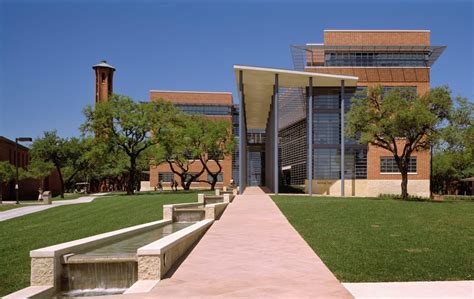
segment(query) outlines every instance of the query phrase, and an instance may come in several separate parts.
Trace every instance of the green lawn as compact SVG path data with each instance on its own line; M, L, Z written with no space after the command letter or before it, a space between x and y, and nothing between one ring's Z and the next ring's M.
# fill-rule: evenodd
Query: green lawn
M274 196L274 201L295 228L337 277L344 282L420 281L449 280L472 280L474 275L474 204L470 202L412 202L387 199L383 200L352 198L313 198L293 196Z
M26 205L7 204L0 204L0 212L9 210L21 207L23 207Z
M197 192L173 192L160 194L154 193L141 194L136 196L127 196L121 195L104 197L89 203L58 207L18 218L0 222L0 297L29 285L30 269L29 251L35 249L89 236L125 227L162 219L162 204L197 201Z

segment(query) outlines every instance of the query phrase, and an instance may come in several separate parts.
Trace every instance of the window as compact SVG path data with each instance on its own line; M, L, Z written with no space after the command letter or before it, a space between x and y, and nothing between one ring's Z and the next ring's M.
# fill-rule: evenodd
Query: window
M223 182L223 174L221 173L220 172L217 176L217 182ZM209 173L207 179L210 182L214 181L213 180L212 176Z
M316 144L340 144L340 118L339 114L335 113L314 113L313 118L313 142Z
M106 74L104 73L101 74L101 79L102 83L105 83L106 79Z
M192 176L195 176L199 173L195 172L187 172L189 173L185 174L185 181L188 182L192 179ZM199 180L199 177L196 177L195 180Z
M159 173L158 178L159 181L164 182L171 182L174 177L174 174L171 172L162 172L164 173Z
M428 66L429 57L430 56L423 52L334 52L325 54L325 65L328 66L379 66L383 67L404 66Z
M400 173L400 172L394 157L381 157L380 160L380 172L383 173ZM416 173L417 171L417 157L410 157L410 159L408 167L408 173Z
M190 114L216 115L232 115L231 110L231 106L223 105L203 105L181 104L177 104L176 107L185 113Z

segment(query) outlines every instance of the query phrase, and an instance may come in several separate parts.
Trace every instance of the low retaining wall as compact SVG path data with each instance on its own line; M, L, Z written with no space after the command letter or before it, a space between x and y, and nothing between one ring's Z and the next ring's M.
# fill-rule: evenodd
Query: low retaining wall
M204 204L197 202L199 203L189 203L177 204L173 204L163 205L163 220L173 220L174 209L177 208L190 208L202 206Z
M215 195L208 195L201 193L199 194L198 195L198 201L199 203L204 204L211 203L209 204L222 202L226 203L230 203L234 200L235 196L236 195L225 193L227 194Z
M228 202L217 203L205 205L205 198L202 194L198 194L198 203L172 204L163 206L163 214L164 219L176 221L179 218L185 219L187 218L195 220L194 217L178 217L177 214L180 213L200 213L199 217L203 218L198 220L210 219L214 220L219 219L222 214L230 201L230 195L223 196L223 201L228 200Z
M197 242L212 224L215 220L210 219L204 220L154 242L142 247L137 250L138 266L138 281L149 280L159 280L164 277L164 276L175 263L180 258Z
M140 232L166 225L172 222L171 220L162 220L134 226L85 238L30 251L31 263L31 287L19 291L13 294L21 292L27 292L31 293L38 292L44 293L46 288L50 292L55 292L59 289L62 269L62 256L106 243L114 240L120 238ZM31 288L34 286L40 286L43 288ZM36 294L30 294L28 297L34 296Z
M376 197L382 194L401 194L401 180L384 180L362 179L347 179L344 181L345 189L345 196ZM333 196L341 196L341 180L313 180L312 183L313 193L317 194ZM430 196L429 187L429 180L416 180L408 178L408 193L415 196L428 197ZM305 192L307 193L308 180L305 180Z
M228 204L229 203L219 203L215 204L205 205L205 219L207 219L218 220L223 213L226 208Z

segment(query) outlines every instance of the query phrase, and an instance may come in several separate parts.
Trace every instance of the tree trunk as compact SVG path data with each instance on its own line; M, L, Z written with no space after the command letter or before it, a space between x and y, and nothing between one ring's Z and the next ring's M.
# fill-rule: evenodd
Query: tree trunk
M407 188L408 178L407 171L403 170L401 174L402 176L401 189L402 193L401 194L403 199L406 200L408 197L408 192Z
M211 191L214 191L215 189L215 188L217 181L217 175L215 176L211 174L212 179L211 186Z
M0 204L2 204L3 197L2 196L3 188L2 190L3 184L2 180L1 182L0 180Z
M61 171L60 167L56 166L57 171L60 179L60 183L61 187L60 194L61 198L64 198L64 194L65 190L64 185L64 181Z
M136 172L136 159L134 156L130 156L130 169L129 178L127 186L127 195L133 195L136 182L135 180Z

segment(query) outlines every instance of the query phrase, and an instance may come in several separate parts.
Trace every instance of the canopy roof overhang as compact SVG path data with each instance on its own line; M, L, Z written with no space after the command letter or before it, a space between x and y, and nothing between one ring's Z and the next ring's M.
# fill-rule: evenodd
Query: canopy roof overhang
M359 77L307 72L290 70L284 69L259 67L239 65L234 65L234 71L238 90L240 91L240 72L242 72L243 93L240 93L240 100L242 104L242 94L244 97L244 105L240 105L245 109L246 123L247 129L265 129L267 123L267 119L270 111L271 101L274 92L275 78L278 73L278 87L293 88L305 88L309 86L309 78L312 78L312 83L314 87L340 87L343 80L346 87L356 86Z

